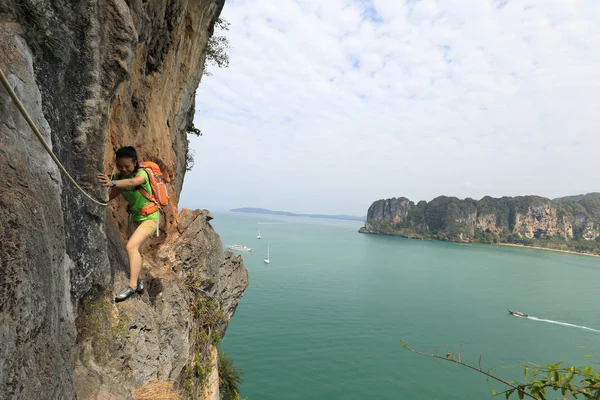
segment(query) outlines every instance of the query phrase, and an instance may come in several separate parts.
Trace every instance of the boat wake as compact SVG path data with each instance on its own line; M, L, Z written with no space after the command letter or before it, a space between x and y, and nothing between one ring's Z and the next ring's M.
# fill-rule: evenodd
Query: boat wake
M589 331L594 332L600 333L600 330L595 329L583 326L581 326L564 322L557 321L539 318L534 317L532 316L528 316L527 319L535 321L544 322L560 325L565 326L576 328Z

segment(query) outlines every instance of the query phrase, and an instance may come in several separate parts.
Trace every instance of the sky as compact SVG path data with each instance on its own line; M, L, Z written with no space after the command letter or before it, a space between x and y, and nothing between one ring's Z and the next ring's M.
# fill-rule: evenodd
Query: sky
M404 196L416 202L442 195L479 199L487 194L496 197L535 194L551 198L600 190L598 167L600 154L600 0L227 0L221 16L232 24L225 34L230 42L230 67L221 69L209 64L210 76L204 76L196 94L195 126L202 130L203 137L189 136L195 156L195 168L186 174L180 206L224 211L236 207L258 207L302 213L365 215L373 200Z

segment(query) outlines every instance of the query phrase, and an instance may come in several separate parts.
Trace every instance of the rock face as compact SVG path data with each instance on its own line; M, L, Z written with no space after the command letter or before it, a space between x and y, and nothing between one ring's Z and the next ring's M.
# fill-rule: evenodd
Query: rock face
M187 150L187 131L194 114L194 95L203 73L206 45L225 0L113 0L49 1L10 0L0 3L0 67L55 154L76 181L94 198L106 201L107 191L95 182L98 171L114 172L114 151L125 144L135 146L141 159L153 161L160 165L169 185L170 207L161 227L161 235L143 248L146 292L116 306L112 300L114 293L127 283L127 259L124 248L127 219L124 199L114 200L108 208L89 201L63 176L26 123L5 90L0 87L0 271L0 392L5 399L131 399L133 389L152 379L175 381L178 390L215 396L215 348L249 281L242 260L223 250L221 241L208 222L212 218L207 211L178 211L177 200L183 184Z
M378 200L371 205L368 210L367 219L390 220L397 224L405 220L411 205L415 205L411 201L406 198L403 197L399 198L395 198L383 200Z
M223 245L218 235L209 224L212 215L206 210L183 210L180 214L180 222L161 246L149 250L151 254L146 264L146 293L114 306L110 298L99 291L84 297L80 313L77 318L79 355L76 359L76 392L78 398L127 398L133 389L152 379L177 381L189 392L202 391L200 383L195 388L189 366L201 350L198 346L206 344L206 357L212 367L205 378L217 386L205 385L206 396L218 396L218 382L215 377L216 348L210 343L198 343L201 333L211 327L220 338L224 335L227 323L234 313L238 302L248 284L248 275L241 258L223 250ZM199 302L205 307L207 300L218 303L223 314L219 321L208 323L196 306ZM123 286L128 284L124 273L118 274L117 281Z
M6 91L0 89L0 198L0 343L0 397L10 399L43 398L50 394L52 398L72 398L72 374L52 373L72 366L76 333L74 325L74 314L70 296L69 273L74 265L67 253L61 200L62 184L59 171L17 111ZM9 55L8 59L0 58L0 64L3 70L10 73L8 79L35 122L46 133L50 131L42 110L41 94L35 83L31 54L25 41L17 35L19 27L16 23L0 23L0 53ZM5 62L11 66L6 68Z
M393 198L374 202L369 209L365 225L359 232L398 235L412 238L445 240L467 242L501 243L506 242L596 253L600 253L600 231L600 196L596 193L552 200L536 196L492 198L487 196L478 201L471 199L460 200L456 198L441 196L434 199L428 203L423 201L416 204L405 198Z

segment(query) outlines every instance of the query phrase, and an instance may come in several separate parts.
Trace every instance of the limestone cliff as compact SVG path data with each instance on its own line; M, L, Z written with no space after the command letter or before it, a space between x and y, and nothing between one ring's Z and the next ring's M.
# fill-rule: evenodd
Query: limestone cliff
M478 201L471 199L460 200L453 197L440 196L429 202L422 201L417 204L403 197L376 201L369 207L366 224L359 232L406 236L410 238L433 239L466 242L501 243L513 243L587 252L600 254L600 196L597 192L590 194L552 200L536 196L492 198L487 196Z
M5 90L0 88L0 297L0 397L4 399L132 399L135 389L152 380L171 381L191 398L218 398L214 351L249 281L242 259L226 252L209 222L212 217L207 210L178 210L178 198L184 179L187 148L186 132L194 116L194 97L204 69L205 47L225 0L37 0L5 0L0 3L0 67L62 164L80 185L95 198L107 200L107 190L96 185L96 172L114 170L114 150L124 145L136 146L141 159L157 162L165 175L170 189L170 206L159 238L152 240L143 251L146 292L116 306L112 300L115 289L127 283L127 259L124 249L127 216L122 198L107 208L90 202L65 179L25 122Z

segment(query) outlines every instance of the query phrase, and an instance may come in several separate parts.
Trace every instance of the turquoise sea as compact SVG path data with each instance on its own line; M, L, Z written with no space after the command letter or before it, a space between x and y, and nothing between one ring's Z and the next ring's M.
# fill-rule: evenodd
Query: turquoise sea
M244 261L249 271L250 284L229 326L222 348L243 371L242 395L250 400L369 399L491 399L492 389L503 390L502 384L486 381L484 376L455 364L420 356L403 349L400 340L421 351L457 352L462 344L462 358L476 365L481 354L483 367L518 365L532 361L541 364L565 360L581 366L590 361L583 354L599 350L600 330L600 258L511 247L410 240L397 237L358 234L359 222L227 213L215 213L212 224L225 244L248 245L254 251L244 254ZM522 368L496 370L501 377L518 380L523 377ZM538 320L522 319L508 315L507 307L527 313ZM269 242L271 265L262 263ZM259 228L263 239L255 239Z

